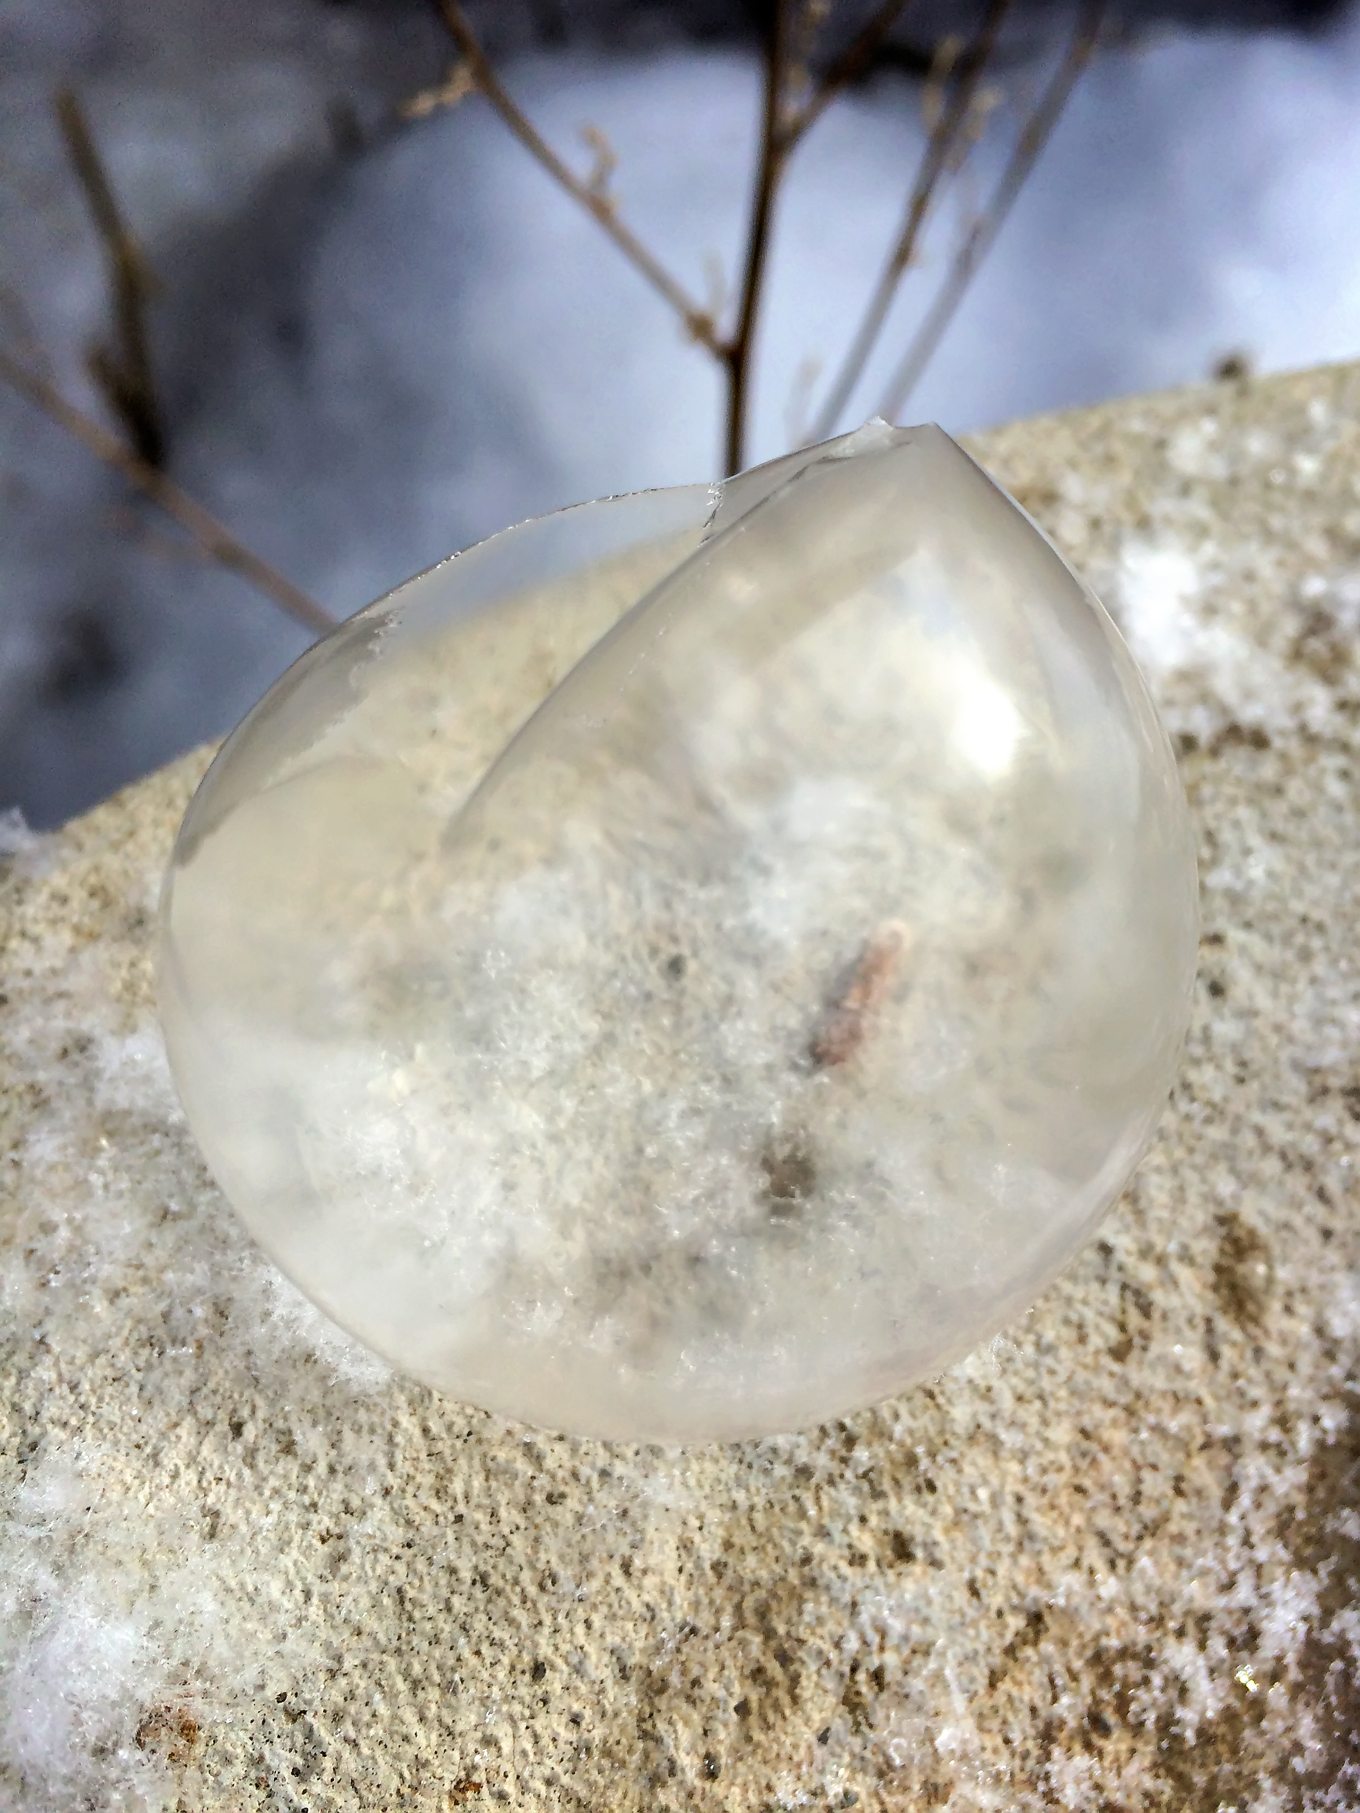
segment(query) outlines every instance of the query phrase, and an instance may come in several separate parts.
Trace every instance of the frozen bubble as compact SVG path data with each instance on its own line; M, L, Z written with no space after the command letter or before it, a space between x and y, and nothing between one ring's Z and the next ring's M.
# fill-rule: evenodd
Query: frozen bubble
M515 528L412 581L310 650L247 719L219 755L187 814L165 890L161 1005L173 1067L191 1123L225 1192L278 1263L335 1319L402 1369L466 1400L559 1430L680 1441L788 1429L848 1411L940 1369L1020 1311L1089 1234L1129 1177L1166 1098L1188 1016L1198 917L1191 831L1172 757L1137 669L1101 607L1012 502L940 430L870 427L728 483L604 500Z

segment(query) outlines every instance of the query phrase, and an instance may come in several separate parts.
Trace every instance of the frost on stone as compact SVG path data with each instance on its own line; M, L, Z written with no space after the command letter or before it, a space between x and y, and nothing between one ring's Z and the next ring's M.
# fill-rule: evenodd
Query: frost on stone
M877 1398L943 1366L1021 1308L1086 1236L1132 1170L1166 1095L1187 1016L1196 927L1194 861L1175 767L1137 671L1102 611L1031 524L942 433L877 425L714 487L620 497L527 524L446 563L352 621L301 661L230 740L189 811L166 888L161 1003L177 1084L208 1161L255 1235L320 1306L399 1367L473 1402L556 1428L647 1438L696 1438L799 1426Z
M255 1380L294 1440L326 1413L372 1390L382 1364L343 1335L264 1260L229 1218L199 1214L200 1172L182 1142L163 1050L147 1015L126 1024L100 939L63 951L54 969L17 959L4 981L0 1068L44 1091L44 1109L29 1122L0 1188L9 1240L0 1277L0 1354L10 1365L9 1438L0 1485L0 1806L49 1813L94 1806L115 1813L167 1813L181 1803L176 1766L201 1760L200 1735L220 1727L229 1707L288 1688L315 1670L324 1637L253 1588L277 1562L277 1533L268 1518L238 1514L241 1473L204 1484L174 1462L172 1489L154 1471L198 1425L189 1411L206 1369L247 1402Z

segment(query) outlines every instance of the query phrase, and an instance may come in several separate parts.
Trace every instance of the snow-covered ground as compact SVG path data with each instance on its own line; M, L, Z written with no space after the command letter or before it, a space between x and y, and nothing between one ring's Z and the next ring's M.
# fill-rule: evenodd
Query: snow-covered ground
M78 80L124 199L162 280L156 325L175 476L302 586L345 613L442 555L508 522L591 494L716 475L721 391L712 365L629 267L475 100L337 155L333 103L343 97L369 126L439 68L443 48L418 17L289 1L246 15L194 0L170 35L77 6L21 10L0 88L0 336L24 348L19 296L64 385L89 399L80 359L105 313L98 256L51 133L46 100L57 79ZM960 428L1203 376L1228 352L1265 369L1360 353L1360 245L1353 173L1360 161L1360 19L1315 36L1168 33L1108 50L1089 73L906 414ZM0 798L49 823L234 719L302 645L302 633L232 579L179 550L155 520L131 510L118 484L12 398L0 397ZM507 80L552 141L588 166L582 126L603 129L619 157L615 188L624 216L692 290L732 284L749 188L759 72L739 49L626 47L517 54L503 64ZM772 454L807 433L808 401L844 346L897 222L923 134L918 88L887 75L838 104L799 152L780 207L758 373L752 456ZM1024 65L1006 75L1007 103L944 207L843 426L871 413L965 219L996 178L1013 114L1040 75Z

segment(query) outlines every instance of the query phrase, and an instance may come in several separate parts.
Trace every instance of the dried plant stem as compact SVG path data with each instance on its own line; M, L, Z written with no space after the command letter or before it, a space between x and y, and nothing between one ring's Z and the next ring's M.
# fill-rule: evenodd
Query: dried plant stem
M839 94L868 67L911 0L885 0L822 77L801 109L792 108L788 92L797 30L797 0L774 0L765 52L761 134L735 323L729 335L721 333L713 310L704 308L621 219L607 183L575 173L539 132L499 78L460 0L435 0L463 62L443 84L417 95L399 111L407 118L418 118L462 99L469 91L480 91L508 129L556 184L593 218L627 260L675 312L690 334L721 365L727 381L727 406L723 445L726 470L737 471L745 462L756 334L763 295L774 211L780 183L792 151ZM920 213L924 208L967 111L976 77L989 54L986 24L975 68L960 78L958 107L948 113ZM1003 13L1008 0L992 0L988 20ZM900 261L904 269L914 243L914 230Z
M463 61L444 84L415 97L400 112L413 119L479 91L509 130L555 183L593 218L626 259L675 312L693 338L721 365L728 385L724 453L726 470L739 470L746 458L755 342L765 283L774 212L781 180L794 149L841 92L869 68L911 0L883 0L799 108L792 105L789 91L798 20L796 0L774 0L765 52L761 133L735 322L729 335L721 333L713 310L702 306L620 217L606 181L578 175L547 142L499 78L460 0L436 0L438 11ZM923 224L939 184L966 133L979 82L992 57L1009 0L990 0L976 38L955 69L946 103L932 131L907 206L903 226L813 431L816 439L832 432L880 335L900 280L915 254Z
M1092 56L1099 38L1103 7L1098 1L1083 7L1062 60L1025 123L991 201L961 241L936 298L892 377L882 411L890 420L902 409L952 320L978 268L986 256L1059 119L1074 86Z
M739 472L744 462L754 345L776 196L790 144L785 117L787 72L792 22L792 0L775 0L765 52L761 136L736 325L722 352L728 380L728 404L725 448L727 472Z
M577 176L544 139L501 82L458 0L438 0L440 13L468 66L474 85L495 110L510 131L563 190L596 219L601 228L633 266L672 307L693 337L717 358L726 356L713 320L619 217L613 201Z
M115 470L185 530L202 554L246 580L253 588L310 629L321 632L333 627L334 617L231 534L226 527L162 473L96 421L68 401L53 384L0 350L0 379L83 444L96 457Z
M147 306L155 285L137 241L126 224L82 106L73 90L62 88L55 97L55 111L71 164L88 206L106 258L114 318L116 350L96 346L91 355L90 368L140 458L153 468L162 465L165 449L164 423L155 387L146 322Z
M981 78L992 56L1010 0L988 0L987 10L972 45L964 55L943 108L932 130L908 201L903 224L815 424L812 438L821 440L834 431L878 341L901 280L917 251L920 235L936 191L965 132Z
M886 4L879 6L839 57L825 71L810 98L790 125L787 141L789 150L805 135L840 94L869 70L892 29L911 4L911 0L887 0Z
M826 1010L810 1042L807 1055L818 1070L839 1066L853 1057L863 1043L869 1023L892 984L911 942L909 930L900 920L889 920L880 925L868 940Z

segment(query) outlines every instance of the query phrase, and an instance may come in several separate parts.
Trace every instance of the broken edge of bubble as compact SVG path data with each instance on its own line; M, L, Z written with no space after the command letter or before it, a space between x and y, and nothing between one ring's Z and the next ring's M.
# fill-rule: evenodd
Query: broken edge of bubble
M636 600L569 668L498 752L443 832L442 843L446 849L473 828L503 777L514 768L564 694L569 696L585 670L624 638L632 635L651 611L663 608L674 587L694 561L711 556L716 545L742 532L767 506L782 498L824 464L850 457L913 447L931 447L974 464L947 432L935 425L898 428L877 417L851 433L775 458L709 487L707 516L697 545Z

